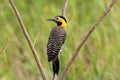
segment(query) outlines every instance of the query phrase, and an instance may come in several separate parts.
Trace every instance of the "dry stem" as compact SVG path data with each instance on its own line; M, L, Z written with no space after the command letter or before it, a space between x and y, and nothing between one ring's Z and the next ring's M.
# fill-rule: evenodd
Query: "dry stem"
M112 0L111 4L109 6L101 16L95 23L89 31L82 41L79 45L72 57L68 63L62 74L60 78L60 80L63 80L69 69L71 65L75 59L82 47L88 39L97 26L103 19L108 13L111 9L116 1L117 0Z
M41 73L43 80L47 80L47 79L44 72L40 61L39 62L39 58L33 44L31 40L27 31L28 30L26 30L21 17L13 1L14 0L9 0L12 7L15 13L15 14L17 17L21 28L28 43L34 56L36 62L40 72L41 72Z
M68 2L68 0L64 0L64 5L62 11L62 16L65 16L67 6Z

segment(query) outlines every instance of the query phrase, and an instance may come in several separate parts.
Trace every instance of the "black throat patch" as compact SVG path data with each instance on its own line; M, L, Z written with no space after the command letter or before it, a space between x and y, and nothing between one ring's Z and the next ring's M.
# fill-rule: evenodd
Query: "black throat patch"
M62 22L57 22L57 26L61 26L62 24Z

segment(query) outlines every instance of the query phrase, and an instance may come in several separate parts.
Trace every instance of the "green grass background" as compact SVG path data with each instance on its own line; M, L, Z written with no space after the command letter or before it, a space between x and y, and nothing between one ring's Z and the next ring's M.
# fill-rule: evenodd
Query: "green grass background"
M120 1L118 0L114 6L111 11L98 26L82 48L81 51L75 60L70 69L67 76L66 75L65 80L120 80L120 9L119 4L120 6ZM9 0L0 0L0 51L4 47L6 42L8 42L8 46L6 50L0 56L0 80L42 80L41 75L37 67L34 59L30 49L26 40L23 34L17 19L9 3ZM35 42L35 47L39 55L39 57L45 72L48 79L51 80L52 76L52 67L51 63L48 63L47 59L46 50L46 46L50 30L51 30L52 26L55 26L56 24L52 22L47 22L46 19L49 18L56 16L61 14L61 10L63 6L63 0L14 0L15 3L21 15L24 22L26 28L33 42ZM72 56L76 49L78 45L83 39L84 37L91 27L101 15L105 10L112 0L69 0L67 9L66 14L67 22L68 20L67 31L68 34L67 39L65 45L63 46L62 53L60 57L60 71L59 76L60 76L66 65ZM13 35L11 38L9 36Z

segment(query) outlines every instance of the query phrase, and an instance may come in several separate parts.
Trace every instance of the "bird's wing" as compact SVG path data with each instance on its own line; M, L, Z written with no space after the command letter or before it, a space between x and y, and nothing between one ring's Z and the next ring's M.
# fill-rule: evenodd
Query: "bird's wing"
M48 62L49 61L54 61L57 57L61 49L61 48L65 41L66 37L66 31L62 30L61 31L59 30L57 31L53 29L50 34L50 35L47 46Z

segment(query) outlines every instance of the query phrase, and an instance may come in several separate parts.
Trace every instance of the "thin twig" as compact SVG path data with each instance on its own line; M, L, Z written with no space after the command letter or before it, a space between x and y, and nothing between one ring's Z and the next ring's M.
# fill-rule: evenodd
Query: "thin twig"
M101 16L92 27L82 41L76 50L71 59L64 70L60 78L60 80L64 80L63 79L67 73L71 65L75 59L82 47L88 39L89 38L91 34L97 26L103 19L108 13L111 9L115 3L116 0L112 0L111 4L109 6Z
M41 73L43 80L47 80L47 79L44 72L40 61L39 62L39 58L33 44L31 40L27 31L28 30L26 30L21 17L13 1L14 0L9 0L12 7L17 17L20 24L20 26L23 32L25 37L26 37L26 41L27 40L33 54L38 67L40 72L41 72Z
M68 0L64 0L64 5L62 11L62 16L65 16L67 6L68 2Z
M33 43L35 45L37 40L39 37L40 33L38 32Z
M13 32L13 34L9 36L4 46L0 52L0 56L4 53L8 46L8 45L14 34Z

